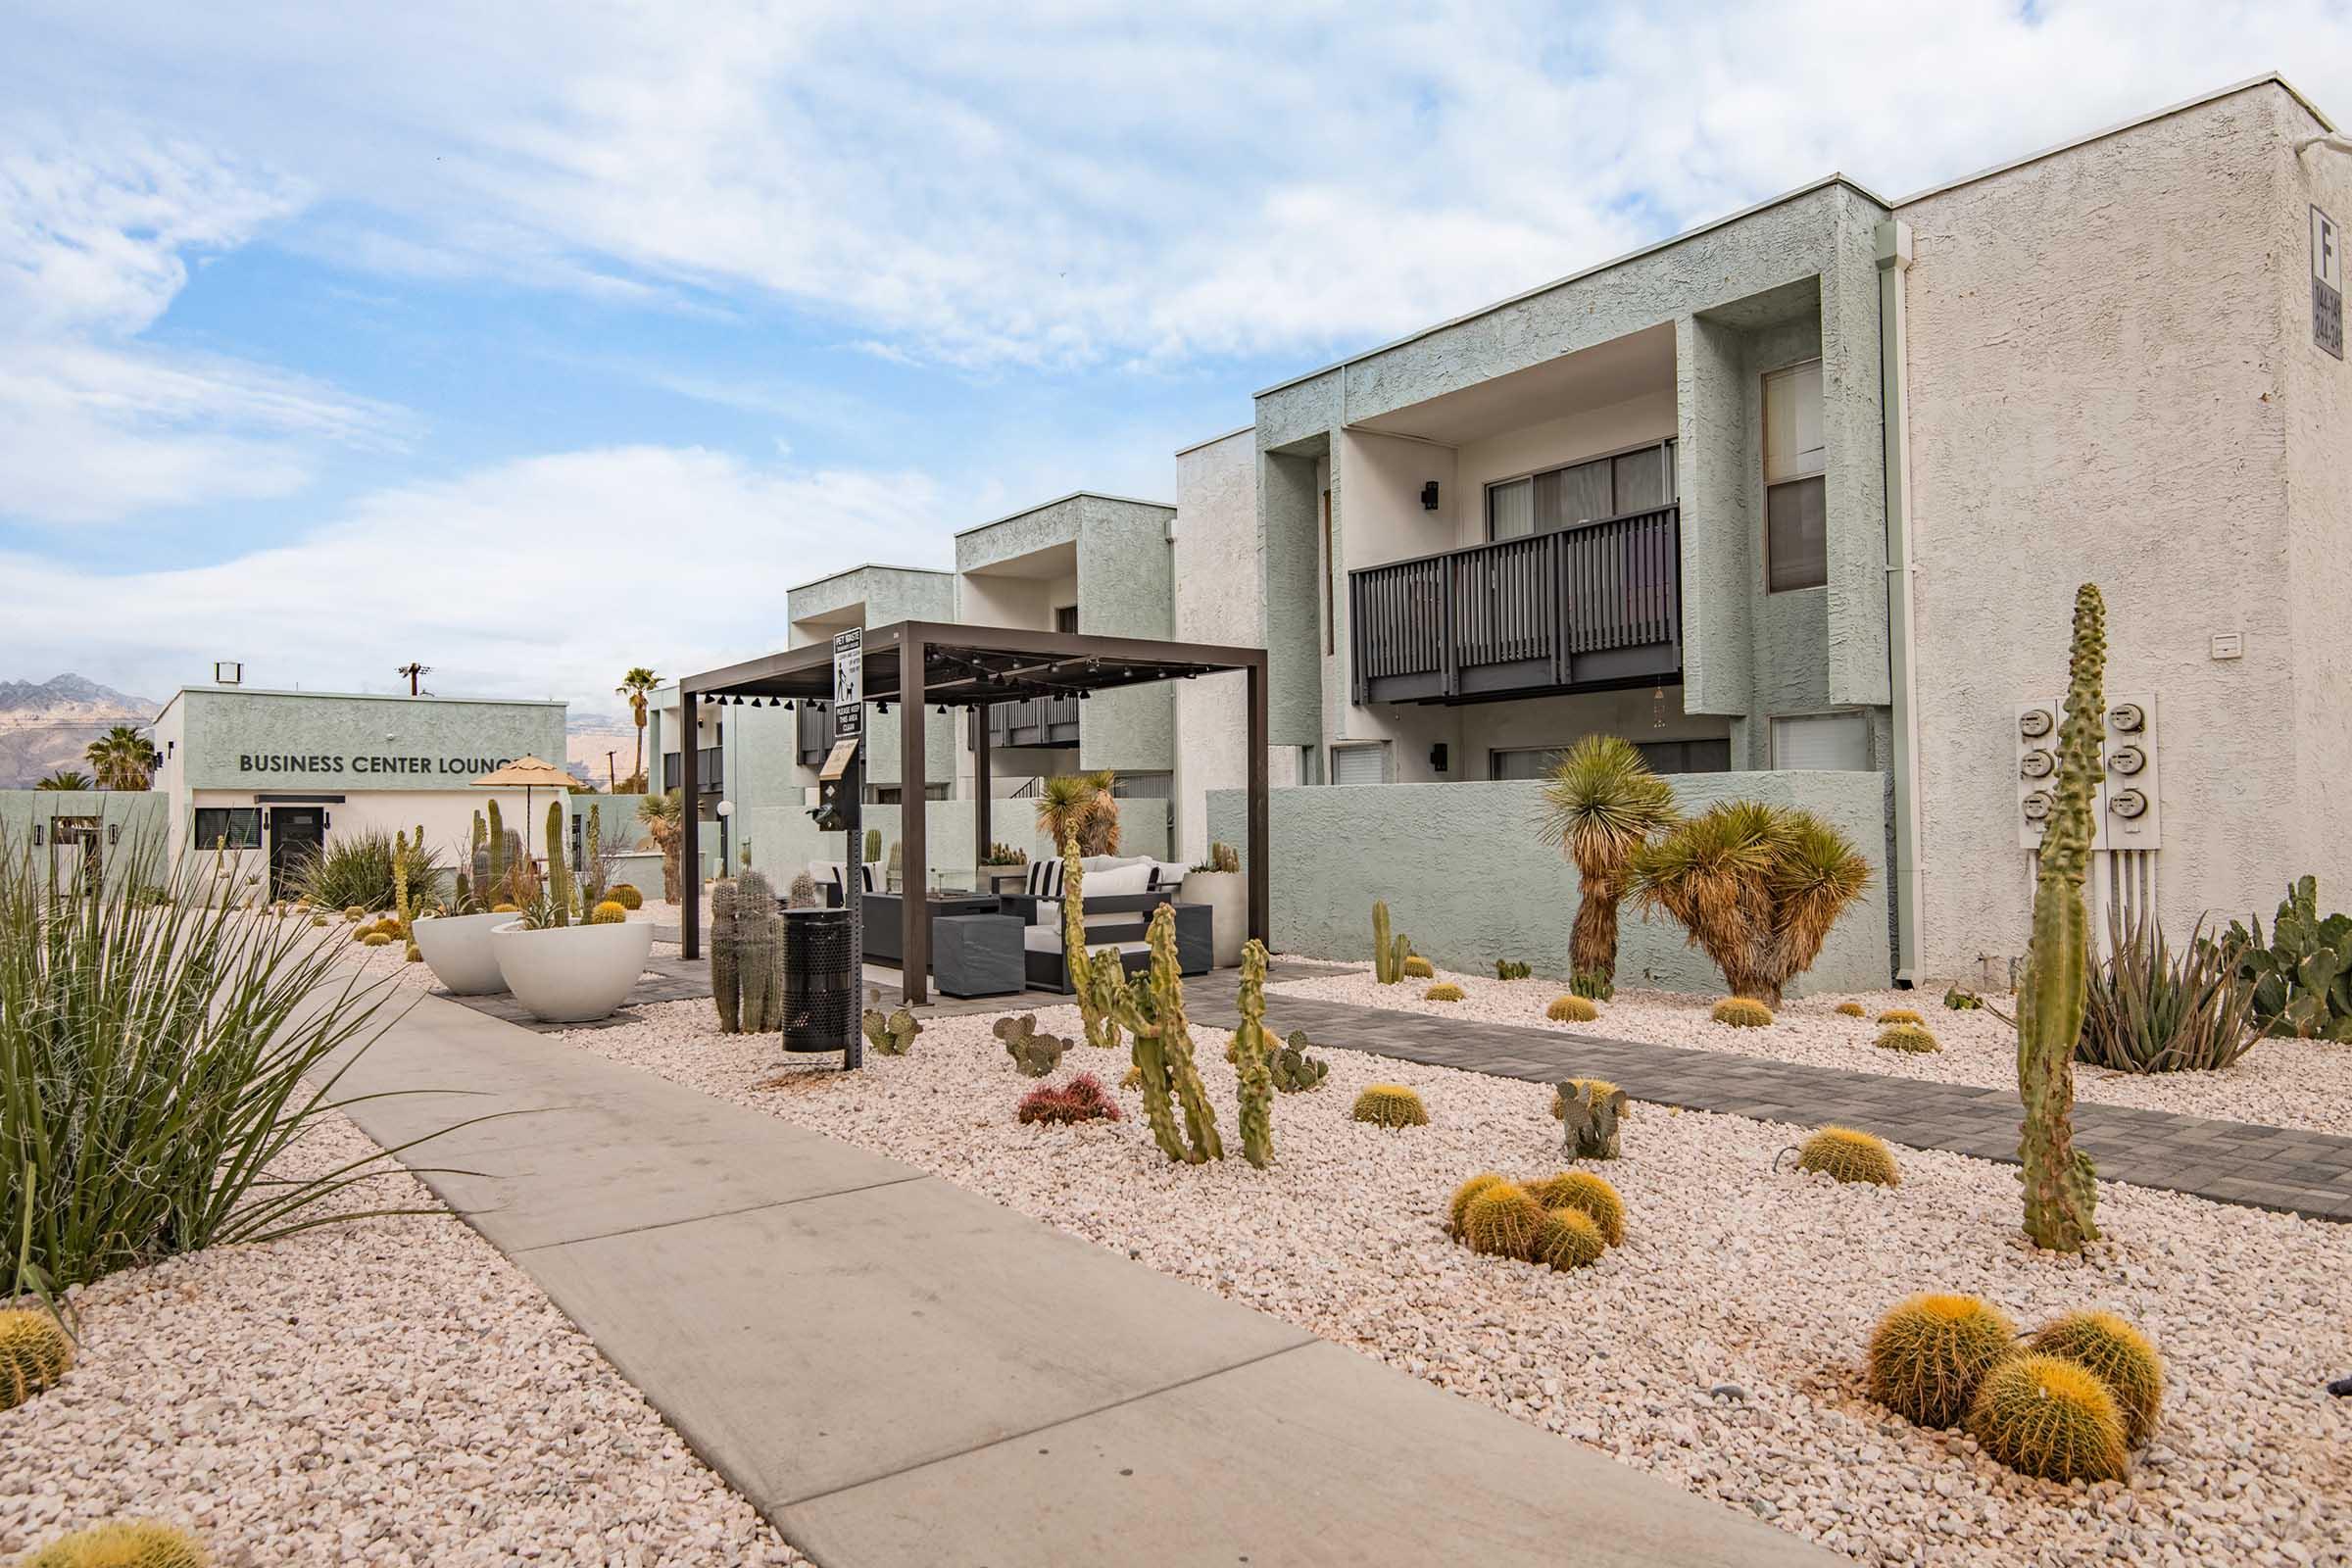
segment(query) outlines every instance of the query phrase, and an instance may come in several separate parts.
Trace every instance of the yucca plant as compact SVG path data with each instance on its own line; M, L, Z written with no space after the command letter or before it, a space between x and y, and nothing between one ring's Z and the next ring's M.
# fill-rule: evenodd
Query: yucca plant
M2254 1014L2253 988L2239 977L2231 956L2197 928L2186 950L2173 951L2153 914L2128 919L2112 907L2109 912L2110 957L2089 966L2082 1025L2074 1050L2078 1061L2136 1074L2229 1067L2262 1039Z
M219 896L220 872L187 861L162 877L160 845L132 845L129 873L94 889L71 882L52 897L43 857L0 830L0 1299L27 1294L46 1298L117 1269L215 1245L264 1241L354 1214L317 1215L314 1204L383 1171L391 1150L302 1179L270 1174L270 1167L316 1120L342 1106L334 1088L348 1065L328 1058L372 1037L389 981L363 982L307 924L253 918ZM157 903L129 890L161 881L171 896Z
M1035 808L1039 831L1057 845L1076 837L1082 857L1117 855L1122 837L1117 805L1112 793L1114 778L1109 769L1090 773L1048 777L1039 787Z
M1732 995L1780 1006L1787 982L1812 965L1834 924L1869 882L1870 866L1839 831L1807 810L1753 802L1732 800L1677 824L1661 838L1637 850L1630 864L1630 890L1639 906L1664 912L1686 927L1690 941L1715 961Z
M314 904L330 907L359 907L371 911L395 907L398 888L394 862L399 862L412 897L429 894L438 886L443 870L437 852L420 841L409 845L382 831L371 829L343 835L306 854L293 865L291 877L296 890Z
M1634 855L1677 819L1672 787L1649 768L1634 745L1614 735L1588 736L1561 756L1544 789L1543 842L1559 847L1578 868L1580 899L1570 935L1571 973L1597 986L1613 981L1618 943L1619 911Z

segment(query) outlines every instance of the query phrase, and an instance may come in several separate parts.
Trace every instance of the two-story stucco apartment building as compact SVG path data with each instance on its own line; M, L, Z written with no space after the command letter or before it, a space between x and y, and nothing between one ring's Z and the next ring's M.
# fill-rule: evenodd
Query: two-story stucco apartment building
M2269 907L2289 876L2352 877L2338 823L2352 794L2352 389L2341 351L2339 220L2352 213L2352 154L2316 108L2274 75L1896 201L1838 175L1258 393L1251 424L1181 451L1174 510L1082 495L958 535L953 574L867 567L793 591L795 640L915 614L1264 644L1270 660L1273 808L1275 936L1290 950L1360 956L1369 903L1385 896L1423 953L1465 966L1507 954L1559 969L1574 879L1533 832L1539 778L1552 753L1595 731L1633 739L1691 805L1738 794L1806 805L1843 826L1881 873L1822 957L1819 984L2003 978L2023 947L2045 739L2034 714L2059 697L2074 586L2096 580L2109 601L2111 730L2098 876L2102 900L2151 901L2180 936L2202 914ZM1104 713L1002 715L1038 747L1038 768L1110 765L1168 780L1171 853L1197 858L1213 837L1238 842L1244 742L1236 677L1213 677ZM1621 973L1698 985L1706 972L1667 927L1631 927ZM929 841L949 857L970 841L968 766ZM941 718L931 777L962 744Z

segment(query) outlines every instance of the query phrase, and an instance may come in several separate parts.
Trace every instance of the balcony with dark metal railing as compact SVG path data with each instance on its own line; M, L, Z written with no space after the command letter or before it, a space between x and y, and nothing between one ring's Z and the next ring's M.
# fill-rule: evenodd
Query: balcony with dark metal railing
M1002 702L990 705L986 710L991 750L1012 747L1066 747L1079 745L1080 703L1076 695ZM968 710L966 744L976 746L979 709Z
M1457 703L1643 684L1680 678L1679 506L1672 505L1349 572L1348 590L1352 699L1356 703Z

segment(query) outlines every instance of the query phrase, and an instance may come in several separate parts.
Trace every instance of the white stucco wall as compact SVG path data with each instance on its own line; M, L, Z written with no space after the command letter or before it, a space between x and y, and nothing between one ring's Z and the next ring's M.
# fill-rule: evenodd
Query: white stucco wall
M1486 541L1485 487L1491 483L1674 437L1677 423L1675 388L1669 384L1606 406L1534 422L1462 444L1458 450L1457 484L1450 502L1456 546L1472 546Z
M1173 636L1180 641L1263 646L1266 612L1264 576L1259 560L1253 430L1244 429L1177 454L1178 506L1173 544ZM1247 676L1236 671L1175 685L1175 856L1198 862L1209 844L1205 799L1208 791L1247 787ZM1277 784L1295 781L1291 768L1274 773Z
M1935 977L2022 955L2028 914L2026 857L2017 844L2012 727L2016 704L2063 691L2071 603L2077 583L2096 580L2108 601L2109 692L2153 691L2161 710L2161 908L2177 938L2201 914L2269 910L2288 877L2310 870L2352 896L2352 863L2333 814L2343 807L2345 659L2339 644L2352 590L2343 561L2344 368L2310 346L2303 222L2308 195L2286 142L2318 127L2283 88L2265 84L1915 202L1898 215L1913 227L1915 261L1906 278L1918 615L1923 967ZM2211 637L2242 634L2243 658L2214 660ZM2290 489L2291 448L2308 487Z

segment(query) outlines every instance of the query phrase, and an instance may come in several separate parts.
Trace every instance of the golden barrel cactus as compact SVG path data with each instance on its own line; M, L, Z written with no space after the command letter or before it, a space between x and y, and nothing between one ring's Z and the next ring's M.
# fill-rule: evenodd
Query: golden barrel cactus
M199 1544L181 1532L159 1523L136 1521L102 1524L56 1540L22 1558L19 1568L208 1568L212 1557Z
M1878 1015L1876 1021L1882 1025L1900 1024L1920 1025L1925 1022L1923 1015L1914 1009L1903 1007L1885 1009Z
M1545 1226L1547 1211L1527 1192L1515 1184L1506 1182L1489 1185L1473 1197L1463 1210L1462 1239L1473 1252L1530 1260L1536 1255L1536 1245Z
M1458 1238L1462 1233L1463 1222L1469 1202L1489 1188L1508 1184L1508 1179L1499 1173L1489 1171L1475 1175L1457 1187L1448 1202L1447 1231Z
M1350 1114L1353 1120L1393 1129L1428 1124L1429 1118L1421 1098L1409 1087L1391 1084L1374 1084L1363 1090L1352 1105Z
M2126 1442L2132 1448L2144 1444L2154 1429L2163 1397L2165 1380L2162 1360L2146 1337L2120 1316L2107 1311L2082 1311L2064 1315L2034 1332L2028 1341L2030 1350L2075 1362L2098 1377L2114 1396L2126 1424Z
M2026 1353L2005 1357L1985 1375L1967 1414L1967 1429L1988 1455L2016 1471L2053 1481L2121 1479L2129 1465L2126 1419L2109 1387L2096 1375L2076 1362L2052 1355Z
M1429 959L1416 955L1408 954L1402 960L1400 974L1405 978L1432 979L1435 974L1434 966Z
M1900 1186L1900 1176L1894 1153L1883 1139L1860 1130L1832 1126L1817 1131L1800 1146L1797 1166L1800 1170L1825 1173L1841 1183L1859 1182L1888 1187Z
M1546 1007L1546 1017L1553 1022L1593 1022L1599 1017L1599 1009L1593 1002L1586 998L1573 995L1562 995L1554 999Z
M1621 1245L1626 1233L1626 1210L1621 1195L1611 1183L1596 1174L1583 1171L1564 1171L1532 1186L1529 1191L1546 1210L1575 1209L1592 1220L1606 1246Z
M1536 1245L1535 1259L1556 1270L1564 1271L1585 1266L1598 1260L1605 1250L1605 1239L1591 1215L1575 1208L1549 1209Z
M0 1410L12 1409L56 1384L74 1363L73 1342L54 1317L45 1312L26 1309L0 1309Z
M1869 1346L1866 1368L1872 1397L1921 1426L1947 1429L1963 1420L1983 1379L2014 1347L2016 1332L2010 1318L1982 1298L1967 1295L1930 1294L1907 1298L1884 1316Z
M1908 1054L1932 1054L1940 1051L1939 1043L1931 1031L1920 1025L1897 1022L1884 1027L1874 1043L1878 1048Z
M1737 1028L1755 1028L1768 1027L1774 1023L1774 1014L1766 1004L1753 999L1735 997L1728 997L1717 1003L1711 1012L1712 1020L1718 1023Z
M1424 994L1424 1000L1429 1002L1455 1003L1463 1001L1465 994L1460 986L1449 982L1442 982L1428 987Z

